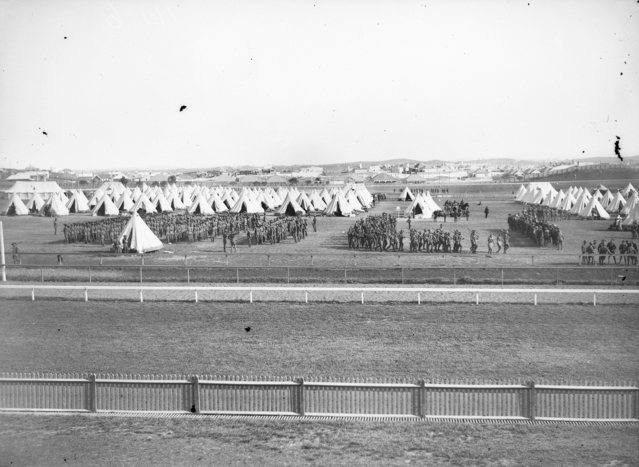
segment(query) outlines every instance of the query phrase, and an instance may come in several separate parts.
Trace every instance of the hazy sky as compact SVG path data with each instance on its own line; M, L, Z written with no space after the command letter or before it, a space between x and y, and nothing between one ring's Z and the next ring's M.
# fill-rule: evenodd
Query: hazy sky
M0 166L21 167L31 164L45 168L211 167L221 165L307 164L397 158L456 160L501 157L548 159L595 156L614 158L614 137L621 137L622 155L639 155L639 4L636 0L520 1L298 1L112 1L0 1Z

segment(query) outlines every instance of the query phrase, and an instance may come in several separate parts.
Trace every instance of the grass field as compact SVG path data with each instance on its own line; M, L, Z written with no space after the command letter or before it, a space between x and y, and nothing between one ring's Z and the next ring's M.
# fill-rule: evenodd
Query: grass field
M421 306L382 293L368 296L366 305L341 302L353 299L352 291L312 297L310 304L292 303L302 298L277 296L278 303L257 303L163 301L136 303L137 291L128 295L91 291L91 301L85 304L82 292L38 292L36 302L30 302L30 291L2 292L0 328L0 372L155 374L204 374L297 377L441 378L455 380L628 381L639 380L639 320L633 295L624 298L626 304L610 305L606 296L597 297L598 307L577 304L593 298L568 294L559 298L571 304L557 304L555 295L540 295L539 306L533 306L530 294L504 298L504 303L469 305L473 298L441 293L434 304L424 297ZM0 467L22 465L359 465L612 466L639 465L638 429L627 427L433 424L248 420L204 420L0 414ZM513 232L509 255L464 257L405 253L401 255L374 253L355 258L347 247L346 230L356 219L319 218L319 231L301 242L248 248L243 237L237 254L228 256L229 266L266 266L266 257L247 253L272 254L272 266L308 266L312 253L316 267L365 266L375 267L531 265L532 254L549 253L535 258L535 266L549 266L508 274L503 282L536 284L556 281L555 265L575 265L581 241L613 237L617 243L631 234L606 231L608 221L558 221L565 235L564 252L573 256L558 256L555 249L537 249L531 240ZM60 235L54 237L51 218L2 218L6 245L18 241L23 252L62 252L66 264L99 264L99 254L109 250L99 245L65 245ZM188 255L189 264L219 268L192 272L195 284L229 283L236 271L228 269L218 241L164 246L166 251L146 256L145 264L177 265ZM472 187L471 222L447 223L446 230L473 228L480 232L480 252L485 252L486 237L507 227L506 216L522 207L502 197L513 186L500 186L501 195L480 194L482 187ZM567 272L561 285L599 281L608 286L609 274L635 280L637 270L580 268ZM399 283L399 269L349 271L353 282L371 288L383 283ZM344 270L306 269L295 272L292 283L338 283ZM501 270L468 269L458 274L459 284L501 284ZM93 281L130 284L140 278L138 269L94 271ZM86 269L45 268L46 281L87 283ZM160 270L144 270L145 280L159 284L184 281L183 270ZM406 284L449 283L451 274L406 272ZM244 270L242 285L269 283L283 270ZM41 271L9 270L9 279L39 282ZM408 203L388 201L379 204L371 213L394 212ZM23 256L23 263L55 265L55 256ZM139 257L104 261L111 265L139 263ZM201 299L235 300L231 295L202 295ZM94 220L87 216L69 216L60 222ZM192 293L181 293L171 299L193 301ZM427 228L440 224L419 220L412 225ZM486 220L481 212L487 203L492 211Z
M279 244L255 246L249 248L244 237L240 238L237 254L229 255L229 265L268 265L266 254L285 254L294 256L272 258L271 265L310 265L310 255L314 255L314 264L326 266L339 265L353 265L353 254L365 253L365 257L356 259L359 266L384 266L400 264L405 266L418 265L447 265L451 266L480 265L532 265L532 255L536 255L534 265L577 265L582 240L597 240L614 238L617 244L631 237L630 232L608 232L609 221L566 220L557 222L565 234L564 249L561 253L554 248L537 248L533 240L516 232L511 233L511 248L508 254L493 255L489 259L484 255L487 251L486 241L490 233L496 234L507 228L507 214L521 211L522 206L511 201L496 200L478 206L472 203L470 221L462 220L456 224L451 222L445 224L445 230L459 229L468 237L468 229L477 229L480 236L478 255L453 258L449 255L435 254L411 254L406 252L398 257L388 253L368 253L364 251L348 249L346 231L355 222L355 218L319 218L317 233L310 232L308 237L297 244L291 239ZM98 244L65 244L61 233L54 235L52 218L29 217L3 217L5 244L8 248L12 242L20 242L20 249L24 252L60 253L65 254L82 253L93 257L83 256L81 260L65 255L65 263L99 264L99 253L108 253L108 246L103 247ZM189 264L214 266L226 264L226 257L218 255L223 252L222 243L219 238L214 242L167 244L162 252L147 255L147 264L183 264L185 254L189 257ZM386 201L377 204L369 213L394 212L396 207L405 208L408 202ZM23 264L55 264L57 256L23 256ZM419 220L412 223L413 228L433 228L442 223L429 220ZM76 216L65 217L61 222L80 222L96 219L89 216ZM487 220L481 212L487 204L491 210ZM407 231L407 223L400 219L398 226ZM470 244L467 238L463 241L463 246L467 252ZM140 259L130 259L129 264L139 264ZM264 254L257 259L255 253Z
M197 374L385 377L479 379L618 380L639 380L639 318L633 305L586 307L575 305L479 305L449 304L430 306L405 305L401 306L330 304L202 304L97 302L87 305L82 302L23 302L8 300L3 303L3 324L0 328L0 371L37 372L84 372L132 374Z
M165 283L185 285L240 285L253 284L286 285L290 284L325 285L335 284L442 285L472 286L480 284L501 286L512 285L557 286L561 287L583 285L635 288L639 286L639 268L616 266L612 263L606 267L526 267L522 266L514 267L492 265L488 268L475 265L468 267L443 268L411 267L364 268L351 266L275 267L189 266L144 266L142 272L138 266L104 266L94 265L90 268L70 265L47 267L8 267L8 277L12 282L106 284L115 282L126 283L160 284Z
M600 426L463 425L439 423L390 423L246 420L202 420L34 415L0 415L0 465L5 466L174 466L208 465L233 466L247 465L268 466L329 465L378 466L420 465L501 466L592 466L618 467L639 465L636 441L639 436L639 428Z

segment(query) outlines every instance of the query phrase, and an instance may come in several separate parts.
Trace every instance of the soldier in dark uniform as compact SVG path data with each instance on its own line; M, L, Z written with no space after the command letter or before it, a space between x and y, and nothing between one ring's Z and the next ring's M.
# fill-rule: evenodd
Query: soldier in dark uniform
M231 252L237 252L237 248L236 244L235 237L237 234L237 232L230 232L229 235L228 235L231 246Z
M615 253L617 248L613 238L611 238L610 242L608 242L606 246L611 254L608 257L608 265L612 256L615 265L616 264L617 264Z
M12 243L12 251L13 263L16 264L21 264L21 259L19 250L18 245L17 243Z

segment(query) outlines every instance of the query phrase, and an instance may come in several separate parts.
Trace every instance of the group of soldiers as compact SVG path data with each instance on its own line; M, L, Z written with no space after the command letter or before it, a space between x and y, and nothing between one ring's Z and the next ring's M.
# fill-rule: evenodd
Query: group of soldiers
M595 256L598 256L598 265L602 266L606 264L606 258L609 265L611 259L617 264L630 265L636 266L638 249L637 243L630 240L623 240L619 246L619 260L618 264L616 254L617 246L612 238L607 244L603 238L599 244L596 240L588 243L585 239L581 247L582 256L581 257L581 265L595 265Z
M556 208L552 208L545 206L531 206L529 207L525 207L523 211L536 218L542 221L558 221L566 219L570 219L573 215L568 212Z
M366 249L370 251L378 250L382 252L387 251L404 251L404 240L408 237L409 251L415 253L421 252L430 253L463 253L462 241L464 238L460 230L445 231L442 224L437 228L433 229L429 228L423 230L411 228L411 220L408 218L408 231L406 236L403 230L397 230L397 218L386 213L379 215L373 215L357 220L354 225L350 227L347 233L349 248L358 249ZM503 243L501 234L496 238L491 234L488 240L488 253L498 253L503 249L504 254L509 246L509 237L507 232L503 232ZM477 253L479 236L475 230L470 230L471 253ZM497 250L494 250L496 242Z
M436 222L439 217L443 217L445 222L447 221L447 217L453 217L455 224L458 220L458 218L465 217L468 222L470 213L469 208L469 203L463 201L463 198L460 202L453 200L446 200L444 204L443 209L435 211L433 214L433 217Z
M349 248L362 248L362 249L386 251L391 248L395 251L403 251L405 236L403 230L397 231L396 226L397 222L397 218L384 212L380 215L371 215L356 221L354 225L350 227L347 233Z
M296 243L308 235L308 219L301 217L281 217L266 221L265 215L241 213L218 216L164 213L143 215L143 219L152 232L159 238L164 238L167 243L192 242L209 240L214 242L216 236L222 236L224 252L229 242L232 251L237 251L238 236L245 232L248 246L279 243L291 237ZM94 243L100 241L102 245L110 243L115 252L128 252L127 242L121 244L117 238L130 218L120 216L79 223L64 224L63 230L66 243ZM311 223L313 230L317 232L317 218L313 216ZM54 228L57 235L57 221L54 221Z
M103 246L107 243L112 243L123 229L130 218L116 216L118 217L110 217L95 221L81 222L64 224L62 229L65 239L65 243L94 243L100 241ZM57 218L54 218L54 231L57 236Z
M509 229L518 231L534 239L538 247L548 247L549 245L557 247L557 249L562 250L563 246L564 235L556 224L552 224L542 219L537 217L537 213L535 209L525 208L522 212L514 215L508 213L508 220Z

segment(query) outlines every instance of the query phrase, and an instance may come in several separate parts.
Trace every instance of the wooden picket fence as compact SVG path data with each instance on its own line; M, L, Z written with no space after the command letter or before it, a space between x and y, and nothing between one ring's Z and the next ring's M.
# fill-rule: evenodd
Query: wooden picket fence
M117 412L321 416L344 416L414 418L592 421L639 422L639 388L637 382L585 382L577 383L555 382L422 380L414 381L398 378L335 378L313 379L277 377L153 375L34 374L2 373L0 377L0 411L65 412Z

